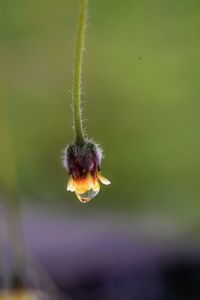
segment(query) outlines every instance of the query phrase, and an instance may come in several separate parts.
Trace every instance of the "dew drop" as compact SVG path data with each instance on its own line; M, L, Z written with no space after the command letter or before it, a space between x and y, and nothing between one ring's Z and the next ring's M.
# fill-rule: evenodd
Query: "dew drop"
M81 197L81 202L85 203L89 201L95 197L98 193L100 191L93 191L92 189L82 194L79 194L80 199Z

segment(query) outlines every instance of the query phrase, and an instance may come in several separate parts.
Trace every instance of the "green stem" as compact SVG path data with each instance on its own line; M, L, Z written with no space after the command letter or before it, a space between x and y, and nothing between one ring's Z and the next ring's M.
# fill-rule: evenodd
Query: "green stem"
M84 137L82 125L81 110L81 85L82 65L85 36L86 22L87 16L88 4L88 0L80 0L80 13L79 20L77 37L76 50L75 62L74 71L74 87L73 94L74 124L76 143L79 144L83 144L84 142Z

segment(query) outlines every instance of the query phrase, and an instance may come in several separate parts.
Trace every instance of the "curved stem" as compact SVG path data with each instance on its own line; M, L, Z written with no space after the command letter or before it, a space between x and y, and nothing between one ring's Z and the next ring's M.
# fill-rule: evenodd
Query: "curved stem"
M88 0L80 0L80 12L78 28L76 47L75 65L74 68L74 85L73 96L74 120L74 124L76 143L81 145L84 141L84 137L82 125L81 112L81 104L80 106L81 98L81 85L82 65L85 36L86 22L87 16L88 4Z

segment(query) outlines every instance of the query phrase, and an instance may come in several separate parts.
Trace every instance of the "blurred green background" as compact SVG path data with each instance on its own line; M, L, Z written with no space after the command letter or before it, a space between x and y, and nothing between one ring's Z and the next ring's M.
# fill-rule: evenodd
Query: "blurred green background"
M200 186L199 182L200 164L200 120L199 116L200 74L200 1L144 0L138 1L90 0L86 50L84 60L84 93L83 97L85 126L89 136L94 138L103 147L105 155L102 167L102 173L113 182L110 187L102 187L101 194L88 205L97 209L149 213L185 218L193 222L199 222L200 212ZM60 0L37 0L33 1L21 0L1 0L0 9L0 90L1 110L0 114L1 150L0 166L1 189L14 183L16 177L21 196L27 201L60 204L79 209L83 208L73 194L65 191L67 175L61 164L62 149L72 141L72 122L71 101L72 77L78 10L78 1Z

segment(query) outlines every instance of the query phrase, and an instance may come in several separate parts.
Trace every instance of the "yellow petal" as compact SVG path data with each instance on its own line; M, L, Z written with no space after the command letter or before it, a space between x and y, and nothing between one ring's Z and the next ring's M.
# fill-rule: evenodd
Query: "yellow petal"
M95 192L99 192L100 188L100 186L98 181L97 179L92 188L92 190Z
M90 173L88 173L87 178L88 184L88 188L89 190L93 188L94 184L94 180Z
M75 190L77 194L82 194L86 192L86 190L87 192L89 188L89 184L87 178L83 179L75 181Z
M74 181L72 176L70 175L67 186L67 191L69 191L74 192L75 190Z
M105 185L108 185L112 183L109 181L109 180L102 176L100 172L98 172L97 175L98 179Z

